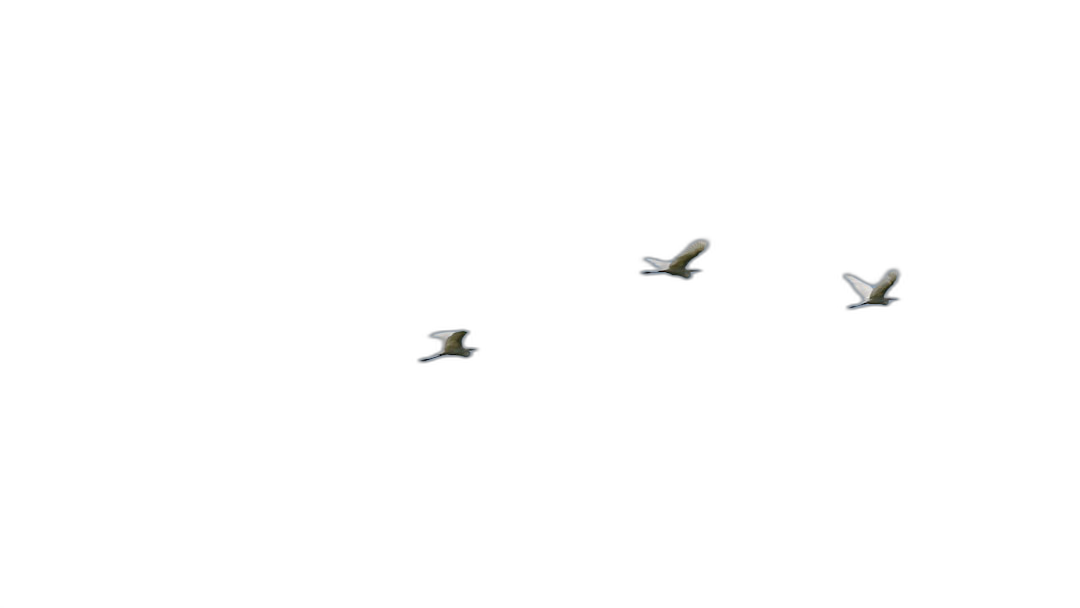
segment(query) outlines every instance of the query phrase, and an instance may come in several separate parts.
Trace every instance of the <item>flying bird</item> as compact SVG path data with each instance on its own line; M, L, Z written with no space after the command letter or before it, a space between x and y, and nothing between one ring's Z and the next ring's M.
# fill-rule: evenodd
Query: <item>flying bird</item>
M708 246L708 241L704 239L698 239L691 243L672 260L663 260L646 256L644 260L656 268L655 270L643 270L641 274L650 274L665 273L690 279L693 273L700 272L700 269L686 269L687 264L693 259L705 251Z
M427 362L445 356L451 356L470 357L477 348L467 348L462 345L462 341L468 332L467 330L452 330L432 333L429 337L433 338L443 340L443 349L438 353L428 357L419 359L420 362Z
M877 284L873 285L851 274L844 274L843 278L847 280L862 299L860 303L849 305L848 309L869 305L887 305L892 301L899 300L894 298L885 297L886 292L892 287L897 280L899 275L898 270L892 269L887 272Z

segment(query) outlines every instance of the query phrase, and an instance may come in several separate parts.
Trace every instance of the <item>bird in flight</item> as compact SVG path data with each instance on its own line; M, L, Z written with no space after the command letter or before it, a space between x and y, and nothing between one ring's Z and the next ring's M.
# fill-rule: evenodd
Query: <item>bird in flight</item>
M886 292L892 287L897 280L899 275L898 270L892 269L887 271L880 281L875 285L867 282L851 274L844 274L843 278L848 281L863 301L856 304L849 305L848 309L871 305L887 305L892 301L899 300L894 298L885 297Z
M477 348L468 348L463 346L462 342L468 331L466 330L453 330L431 333L430 337L437 339L443 340L443 347L440 352L428 357L419 359L420 362L427 362L445 356L453 356L470 357Z
M643 270L641 274L650 274L665 273L690 279L693 273L700 272L700 269L686 269L687 264L693 259L705 251L708 246L708 241L704 239L698 239L691 243L672 260L663 260L646 256L644 260L656 268L653 270Z

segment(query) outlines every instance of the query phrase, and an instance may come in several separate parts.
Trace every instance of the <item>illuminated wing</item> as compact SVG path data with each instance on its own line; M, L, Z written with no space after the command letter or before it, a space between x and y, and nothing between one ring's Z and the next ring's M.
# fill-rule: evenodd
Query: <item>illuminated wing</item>
M879 283L874 286L870 295L870 299L883 299L886 293L894 284L897 281L899 274L897 270L894 269L887 271Z
M644 260L659 270L666 270L670 267L671 263L670 261L649 257L646 257Z
M685 268L690 261L705 251L708 246L708 241L704 239L698 239L691 243L673 259L670 265L673 268Z
M843 278L849 282L849 283L860 297L864 300L868 300L874 288L874 286L851 274L844 274Z

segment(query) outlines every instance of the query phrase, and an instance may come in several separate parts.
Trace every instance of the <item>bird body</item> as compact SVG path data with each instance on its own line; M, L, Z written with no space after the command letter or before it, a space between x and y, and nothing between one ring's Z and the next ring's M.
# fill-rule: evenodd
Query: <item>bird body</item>
M434 355L424 358L418 360L421 362L427 362L445 356L453 356L470 357L474 351L479 349L465 347L461 344L468 330L452 330L448 331L436 332L429 335L433 338L443 340L443 346L442 350Z
M844 274L843 278L850 284L863 301L856 304L849 305L848 308L856 308L868 305L887 305L891 302L899 299L884 296L898 279L899 274L897 270L892 269L887 272L877 284L871 284L851 274Z
M691 243L672 260L662 260L657 258L645 257L645 261L654 266L655 270L643 270L641 274L651 274L666 273L686 279L690 279L693 273L700 272L700 269L687 269L688 263L707 249L709 242L704 239L698 239Z

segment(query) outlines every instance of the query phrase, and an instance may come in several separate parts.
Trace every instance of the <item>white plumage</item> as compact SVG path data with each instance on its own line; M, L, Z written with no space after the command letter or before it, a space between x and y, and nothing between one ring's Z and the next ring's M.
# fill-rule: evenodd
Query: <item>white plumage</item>
M693 273L700 272L700 269L686 269L688 263L707 249L709 242L704 239L699 239L692 242L672 260L664 260L646 256L644 260L653 266L657 270L643 270L641 274L649 274L666 273L687 279L691 278Z
M842 278L846 279L862 300L860 303L849 305L848 308L855 308L868 305L886 305L899 299L885 297L885 295L898 279L899 275L898 270L892 269L887 272L877 284L871 284L852 274L844 274Z
M844 277L851 285L859 296L864 300L868 299L873 289L873 285L851 274L845 274Z

